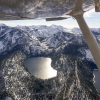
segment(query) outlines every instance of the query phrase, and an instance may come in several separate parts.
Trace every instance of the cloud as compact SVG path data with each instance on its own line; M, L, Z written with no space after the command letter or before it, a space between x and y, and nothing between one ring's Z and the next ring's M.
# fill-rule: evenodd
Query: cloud
M93 17L91 16L95 13L95 9L91 9L93 10L88 10L90 11L85 12L84 17Z
M95 8L89 11L84 14L84 17L100 17L100 12L95 12Z

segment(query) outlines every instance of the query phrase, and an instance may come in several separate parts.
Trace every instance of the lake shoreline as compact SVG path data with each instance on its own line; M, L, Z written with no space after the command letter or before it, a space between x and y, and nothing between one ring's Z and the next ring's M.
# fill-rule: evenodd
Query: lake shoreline
M24 63L25 68L27 68L27 69L31 74L32 75L33 75L38 78L46 80L44 79L47 79L52 78L57 76L57 70L56 70L51 66L51 62L52 62L51 58L41 57L33 57L31 58L26 58L23 63Z
M100 73L98 69L94 69L93 72L93 83L97 91L100 93L100 84L99 86L100 82Z

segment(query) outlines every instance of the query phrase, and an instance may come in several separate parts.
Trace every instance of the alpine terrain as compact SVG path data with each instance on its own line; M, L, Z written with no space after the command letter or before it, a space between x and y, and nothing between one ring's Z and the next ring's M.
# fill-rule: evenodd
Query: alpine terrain
M81 33L80 29L76 28L72 29L68 29L61 26L52 25L50 26L24 26L10 27L3 24L0 24L0 100L100 100L100 94L94 86L93 81L93 70L97 68L95 64L91 54L85 41L84 38ZM56 71L57 69L57 77L52 78L44 80L37 78L29 73L27 69L24 67L23 62L27 57L48 57L52 59L51 67L52 66ZM100 45L100 29L98 28L99 29L92 28L91 30L95 36L95 37Z

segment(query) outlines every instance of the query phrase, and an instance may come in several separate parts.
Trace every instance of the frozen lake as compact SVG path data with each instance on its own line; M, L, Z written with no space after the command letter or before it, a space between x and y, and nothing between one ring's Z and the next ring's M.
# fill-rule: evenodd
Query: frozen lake
M93 71L94 77L94 85L100 94L100 74L99 70L95 70Z
M38 78L45 79L47 79L52 78L57 76L57 71L51 67L51 59L50 58L40 57L32 57L34 58L29 58L25 59L24 64L24 65L28 70L31 74Z

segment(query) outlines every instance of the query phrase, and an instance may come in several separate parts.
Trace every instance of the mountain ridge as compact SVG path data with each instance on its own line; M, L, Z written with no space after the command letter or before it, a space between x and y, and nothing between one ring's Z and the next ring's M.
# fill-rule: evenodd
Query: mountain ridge
M29 27L24 27L24 28L17 26L19 27L9 27L4 25L2 26L1 24L0 29L0 45L1 43L0 50L0 55L3 59L0 59L0 79L1 77L0 84L0 99L3 100L7 100L6 98L10 99L11 100L35 100L33 99L40 100L73 100L71 99L78 100L89 100L87 99L94 100L100 100L100 95L93 85L93 71L96 67L97 68L95 64L91 54L85 41L84 38L81 33L72 32L70 33L69 29L64 29L60 27L60 32L56 25L51 26L53 30L49 34L50 30L50 27L44 26L40 26L33 28L33 26ZM35 77L29 73L27 69L23 66L23 61L28 57L48 57L52 59L52 64L51 62L52 67L58 71L57 73L57 77L52 78L47 80L42 80ZM92 33L94 34L99 44L100 44L100 39L97 37L100 37L100 33L96 32ZM41 33L41 30L45 30L44 29L46 30ZM44 34L46 32L50 35Z

